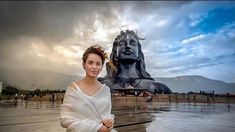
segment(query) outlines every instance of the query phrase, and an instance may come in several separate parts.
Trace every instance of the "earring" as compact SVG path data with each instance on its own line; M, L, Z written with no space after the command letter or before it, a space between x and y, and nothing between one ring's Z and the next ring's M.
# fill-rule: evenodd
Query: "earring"
M115 62L116 61L118 60L116 55L114 58Z

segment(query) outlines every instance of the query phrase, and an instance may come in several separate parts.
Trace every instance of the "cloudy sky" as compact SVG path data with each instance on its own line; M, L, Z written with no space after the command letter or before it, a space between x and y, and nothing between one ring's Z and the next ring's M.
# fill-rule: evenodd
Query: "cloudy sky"
M145 55L145 59L147 71L154 77L172 77L184 75L200 75L212 79L221 80L227 82L235 82L235 6L235 2L226 2L192 1L188 2L184 1L178 2L174 1L170 2L157 1L139 2L129 1L131 2L101 2L103 1L94 2L90 1L82 2L71 1L67 2L60 1L54 2L0 2L0 68L8 67L21 70L22 69L43 70L52 71L69 74L85 75L81 65L81 57L85 49L91 45L96 44L102 45L110 55L114 39L121 31L127 29L137 31L139 36L146 39L141 41L143 51ZM104 68L100 76L104 76L106 72Z

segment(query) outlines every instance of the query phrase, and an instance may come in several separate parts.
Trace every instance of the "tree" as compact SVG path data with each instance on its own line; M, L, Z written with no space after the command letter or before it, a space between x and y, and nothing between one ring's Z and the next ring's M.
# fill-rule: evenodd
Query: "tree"
M19 93L19 90L17 88L9 86L6 87L6 88L2 90L2 94L9 95L16 95L14 94Z
M39 88L34 90L34 95L38 95L37 96L41 95L41 90Z

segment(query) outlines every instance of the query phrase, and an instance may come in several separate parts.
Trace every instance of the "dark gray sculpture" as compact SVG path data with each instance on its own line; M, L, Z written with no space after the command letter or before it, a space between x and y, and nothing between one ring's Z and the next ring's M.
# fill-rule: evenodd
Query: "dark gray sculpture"
M156 82L145 69L144 55L141 49L141 45L139 41L140 39L134 31L125 30L127 31L125 32L121 31L121 32L115 39L113 43L113 47L112 52L110 56L110 61L106 63L106 65L107 75L103 78L99 78L100 83L104 83L110 87L112 92L119 91L123 91L127 90L132 91L149 91L152 93L164 93L168 94L173 92L167 87L167 86L161 83Z

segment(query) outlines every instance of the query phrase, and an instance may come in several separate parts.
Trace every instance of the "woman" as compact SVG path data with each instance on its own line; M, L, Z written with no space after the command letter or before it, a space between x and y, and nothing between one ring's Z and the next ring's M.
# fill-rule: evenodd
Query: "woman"
M114 119L114 115L111 114L111 99L110 88L104 84L97 81L97 77L101 71L106 57L106 55L102 47L98 46L99 45L95 45L88 48L84 53L82 58L83 60L83 67L86 73L85 77L83 79L76 81L69 85L67 89L65 94L63 103L61 107L60 120L61 126L66 128L70 132L106 132L115 131L113 129Z

